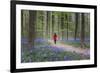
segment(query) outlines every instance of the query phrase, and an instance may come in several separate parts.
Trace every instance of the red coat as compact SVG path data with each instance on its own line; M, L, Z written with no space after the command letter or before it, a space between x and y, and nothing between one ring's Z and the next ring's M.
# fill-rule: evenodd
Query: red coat
M54 35L53 38L53 40L57 40L57 35Z

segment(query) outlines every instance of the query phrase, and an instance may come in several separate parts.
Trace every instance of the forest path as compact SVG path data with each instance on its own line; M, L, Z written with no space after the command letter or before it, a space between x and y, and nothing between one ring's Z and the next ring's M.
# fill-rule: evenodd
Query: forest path
M63 50L63 51L76 52L77 54L81 54L86 56L90 56L90 49L86 48L85 49L78 47L74 47L70 45L66 44L61 44L63 43L57 42L55 45L53 41L54 40L48 40L48 42L53 46L58 48L54 48L56 49L59 48Z

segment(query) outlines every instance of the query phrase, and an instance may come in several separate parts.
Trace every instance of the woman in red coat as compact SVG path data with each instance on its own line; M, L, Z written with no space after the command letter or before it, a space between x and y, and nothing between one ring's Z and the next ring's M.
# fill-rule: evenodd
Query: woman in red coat
M56 44L57 38L56 32L55 34L54 32L53 39L55 44Z

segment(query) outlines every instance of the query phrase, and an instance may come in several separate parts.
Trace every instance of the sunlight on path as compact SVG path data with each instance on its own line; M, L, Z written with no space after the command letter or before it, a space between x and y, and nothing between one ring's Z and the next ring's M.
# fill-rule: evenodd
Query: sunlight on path
M87 49L73 47L74 46L69 45L65 44L67 45L60 43L58 40L57 44L54 44L53 40L48 40L48 42L50 42L52 46L61 48L62 50L66 51L75 52L79 54L82 54L88 56L90 55L90 50L86 48ZM55 49L56 49L56 48L55 47Z

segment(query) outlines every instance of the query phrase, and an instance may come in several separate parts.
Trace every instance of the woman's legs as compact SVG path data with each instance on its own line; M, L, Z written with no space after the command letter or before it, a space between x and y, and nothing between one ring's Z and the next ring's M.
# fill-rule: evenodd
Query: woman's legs
M56 40L54 40L55 45L56 44Z

